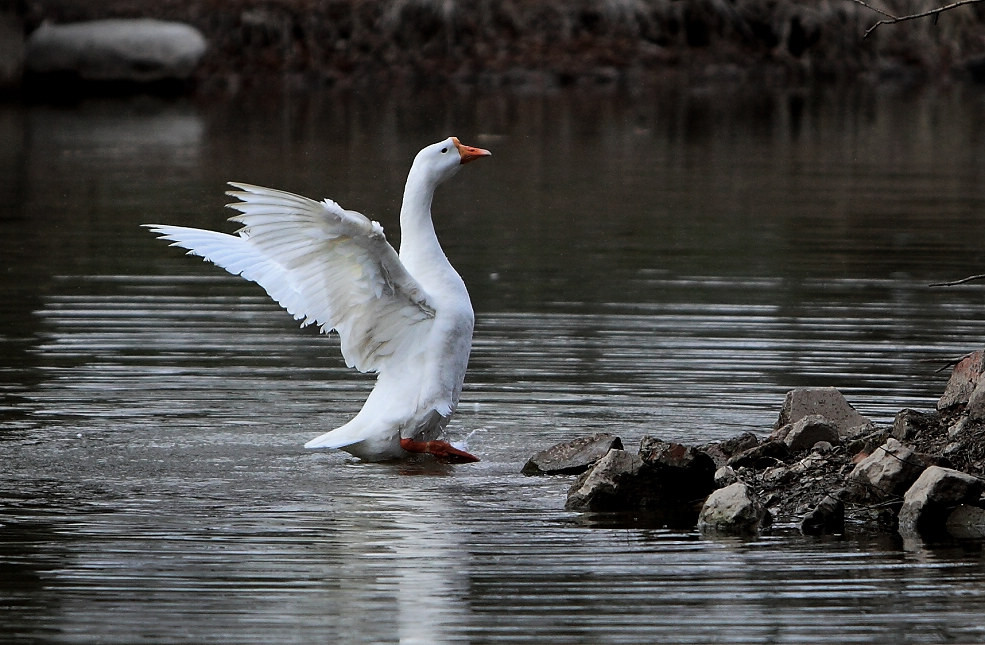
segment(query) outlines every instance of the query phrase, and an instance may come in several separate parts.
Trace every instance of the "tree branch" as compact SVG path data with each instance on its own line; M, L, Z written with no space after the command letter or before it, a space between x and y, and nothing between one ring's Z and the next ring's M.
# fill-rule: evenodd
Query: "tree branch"
M880 26L884 24L893 24L933 16L936 21L940 14L964 5L982 2L984 0L959 0L943 6L918 13L901 16L897 16L875 7L862 0L852 0L853 2L886 17L878 21L866 30L863 35L863 39L868 38L871 33Z
M977 280L985 279L985 274L977 274L979 275L974 275L961 279L947 282L933 283L928 286L932 287L953 286Z

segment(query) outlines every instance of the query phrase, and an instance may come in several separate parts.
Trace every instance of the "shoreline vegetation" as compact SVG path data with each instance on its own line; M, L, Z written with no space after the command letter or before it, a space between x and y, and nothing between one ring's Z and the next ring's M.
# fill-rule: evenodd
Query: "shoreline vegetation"
M20 0L15 12L26 36L46 22L58 24L109 18L153 18L190 24L203 34L209 46L191 80L198 91L235 91L246 88L352 88L384 83L393 88L444 84L540 91L574 85L654 86L669 78L685 78L689 82L757 82L774 86L829 82L867 81L936 82L961 79L985 82L985 3L968 4L934 17L884 25L863 37L884 15L851 0L691 0L544 0L536 2L514 0L162 0L152 4L136 0ZM870 5L895 15L913 12L912 2L874 0Z

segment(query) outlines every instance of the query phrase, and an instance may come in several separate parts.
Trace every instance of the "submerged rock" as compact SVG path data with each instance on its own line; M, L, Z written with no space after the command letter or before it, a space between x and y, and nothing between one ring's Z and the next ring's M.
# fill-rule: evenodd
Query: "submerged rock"
M598 433L593 435L559 443L536 454L527 461L520 472L526 475L582 474L610 451L615 449L622 450L623 446L619 437L606 433Z
M925 469L913 485L907 490L898 517L900 533L906 535L918 534L923 535L934 535L942 533L947 519L959 505L976 503L985 489L985 482L980 478L955 470L938 466L932 466Z

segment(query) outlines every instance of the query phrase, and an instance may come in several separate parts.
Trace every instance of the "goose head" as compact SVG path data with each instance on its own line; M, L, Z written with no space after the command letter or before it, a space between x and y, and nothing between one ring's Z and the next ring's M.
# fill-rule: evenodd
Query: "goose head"
M465 145L461 143L457 137L449 137L448 139L432 144L422 149L416 156L410 174L428 178L432 184L436 186L454 175L462 165L479 158L492 155L488 150Z

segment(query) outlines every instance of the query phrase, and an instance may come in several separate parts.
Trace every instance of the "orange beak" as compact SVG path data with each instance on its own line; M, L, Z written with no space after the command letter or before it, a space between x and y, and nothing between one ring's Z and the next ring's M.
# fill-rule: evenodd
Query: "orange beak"
M461 159L461 164L465 164L481 157L490 156L492 153L487 150L479 148L464 145L459 141L457 137L452 137L452 142L459 151Z

